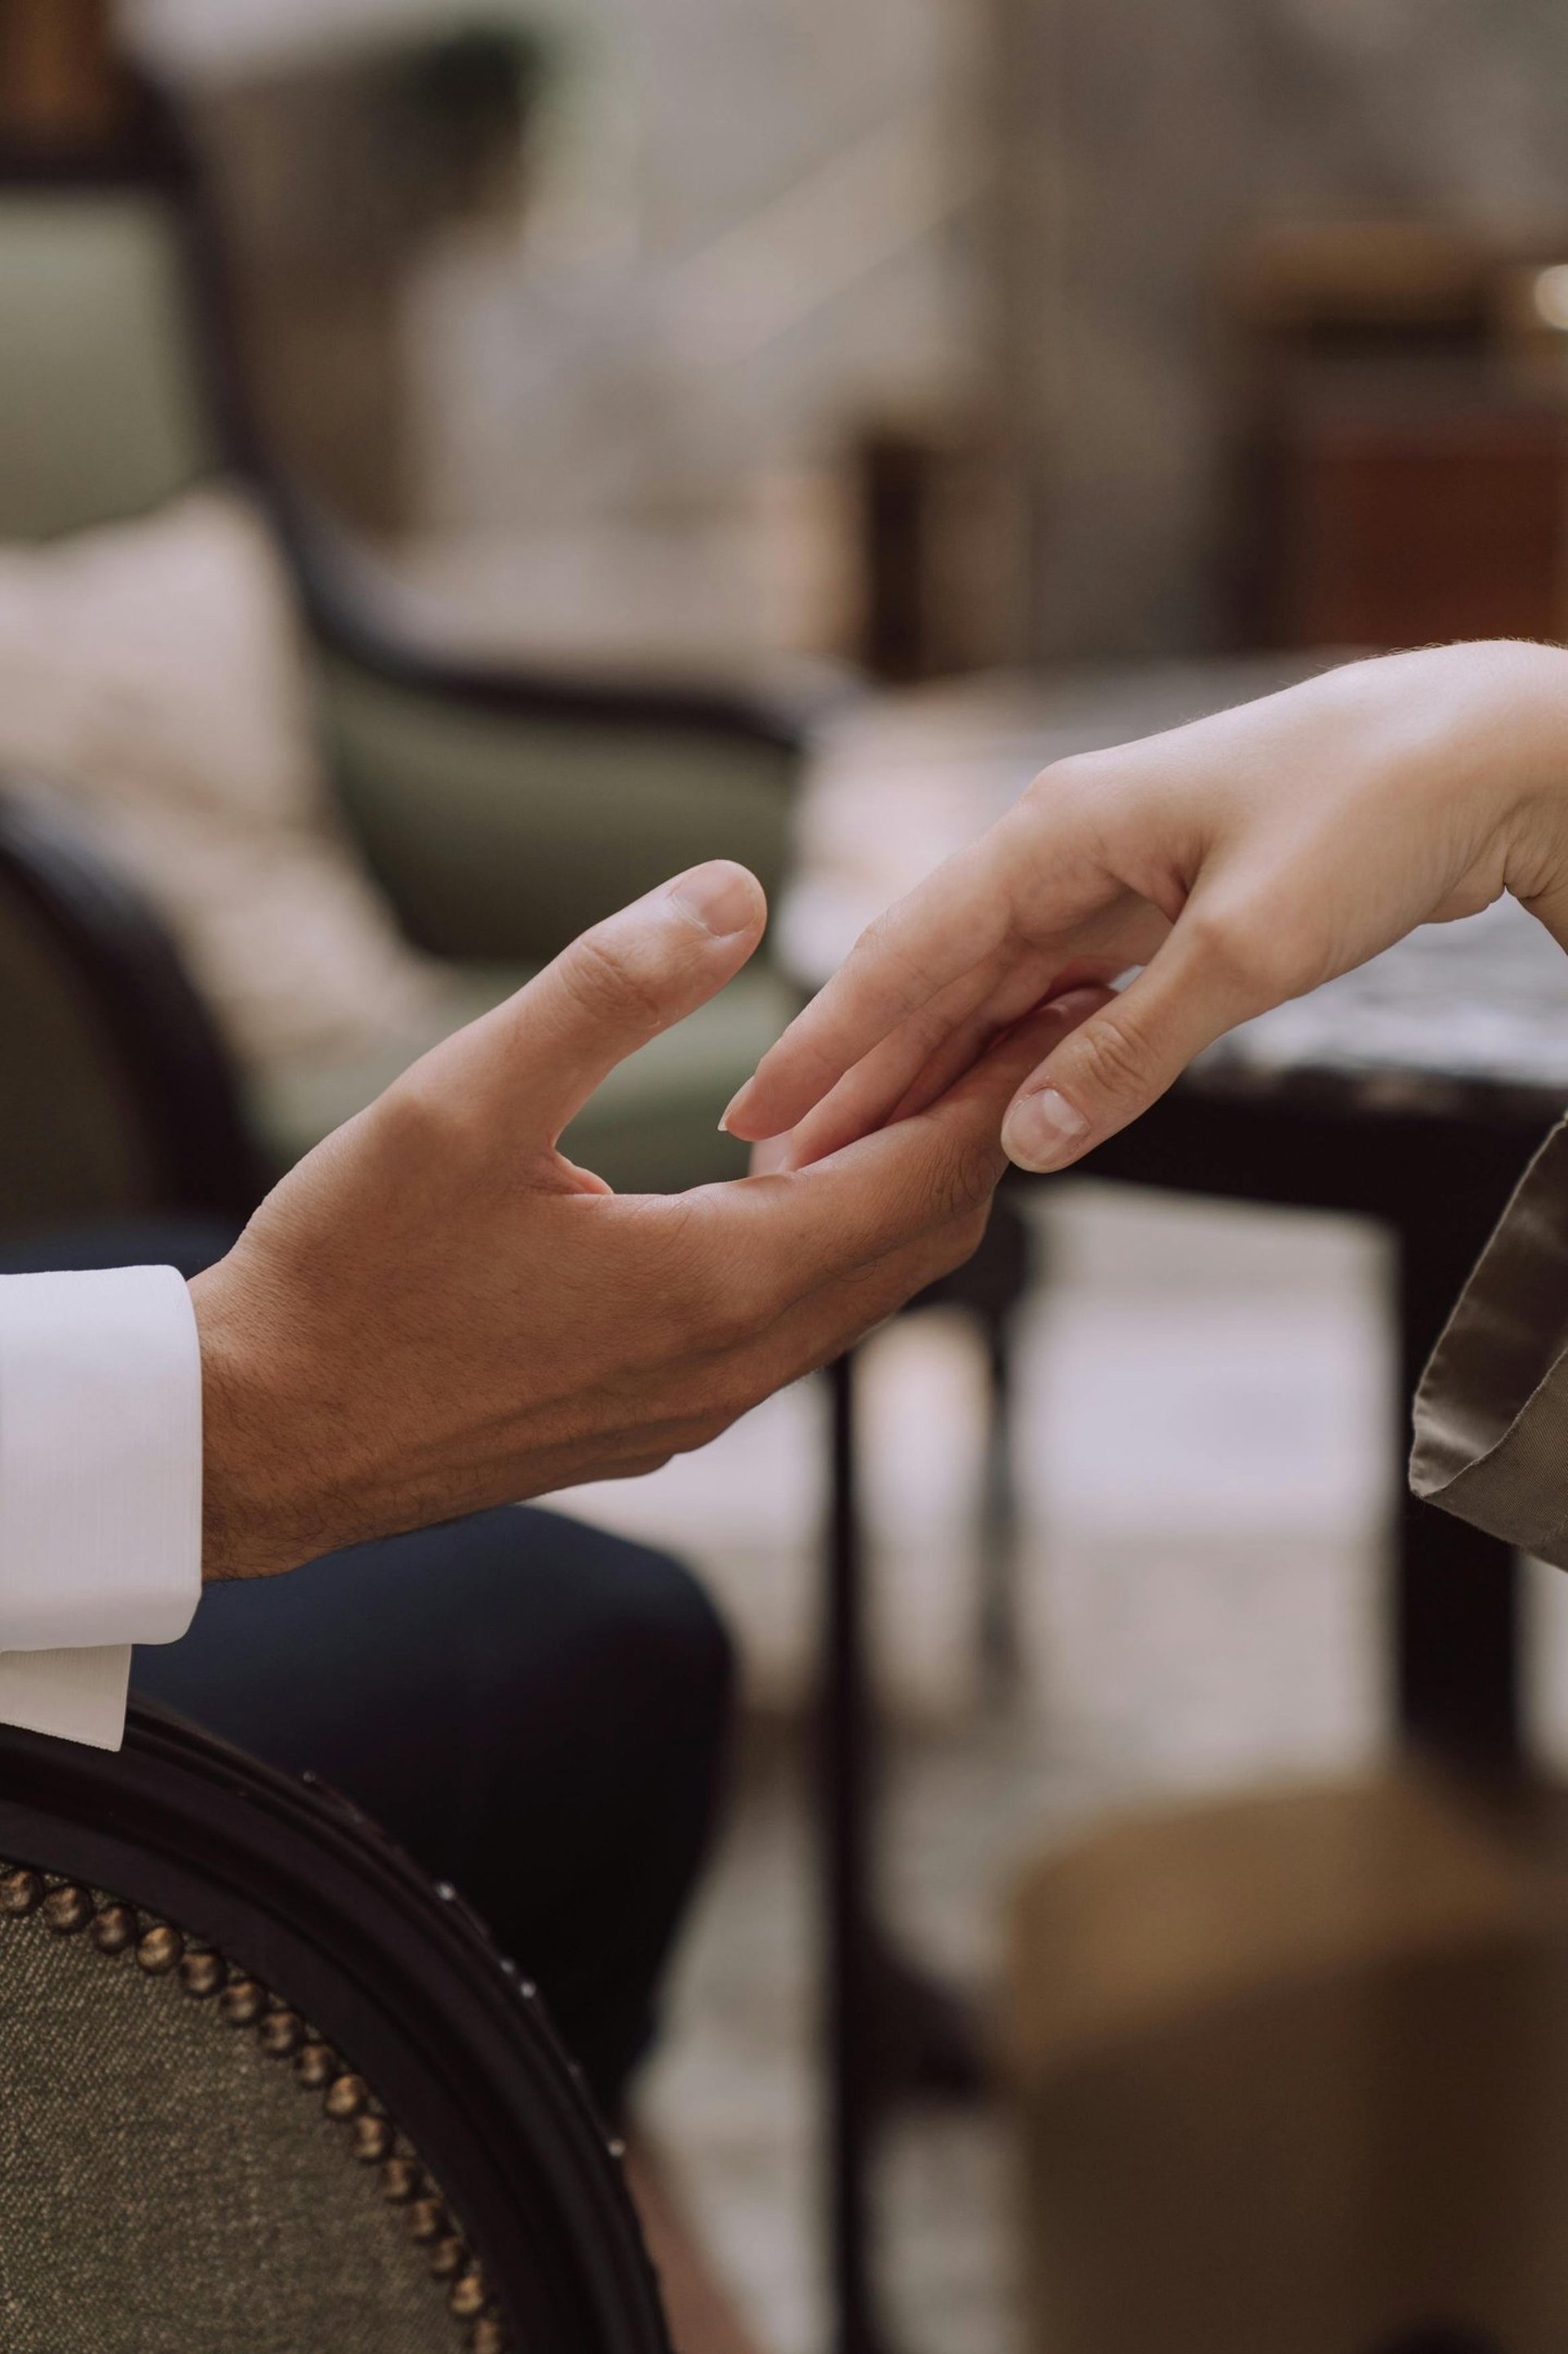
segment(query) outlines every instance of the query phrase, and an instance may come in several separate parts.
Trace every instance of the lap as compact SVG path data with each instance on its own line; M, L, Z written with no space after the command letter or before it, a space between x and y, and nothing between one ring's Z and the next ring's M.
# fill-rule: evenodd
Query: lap
M416 1843L443 1845L482 1799L506 1787L512 1806L547 1795L554 1816L584 1824L608 1797L626 1804L658 1738L680 1739L673 1712L694 1682L727 1677L726 1638L701 1586L673 1559L552 1512L513 1507L329 1556L281 1577L208 1586L190 1632L179 1644L136 1652L134 1684L287 1771L320 1773Z
M353 1798L433 1876L457 1885L509 1954L544 1988L563 2034L609 2114L652 2031L658 1987L682 1914L708 1848L722 1776L732 1693L729 1641L711 1603L687 1570L668 1558L547 1511L509 1509L327 1557L282 1577L208 1587L190 1633L177 1645L137 1651L135 1686L287 1772L313 1771Z

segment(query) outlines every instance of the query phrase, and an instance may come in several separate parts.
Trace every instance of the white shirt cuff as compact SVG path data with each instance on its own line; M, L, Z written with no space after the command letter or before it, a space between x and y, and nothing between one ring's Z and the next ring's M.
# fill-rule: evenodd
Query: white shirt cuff
M0 1278L0 1720L116 1747L122 1736L130 1645L175 1641L187 1629L201 1594L201 1380L199 1341L186 1284L173 1268L145 1268Z

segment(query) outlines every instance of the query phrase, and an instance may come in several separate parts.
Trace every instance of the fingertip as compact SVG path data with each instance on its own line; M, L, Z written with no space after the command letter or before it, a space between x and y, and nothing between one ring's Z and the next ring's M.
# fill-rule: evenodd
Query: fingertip
M734 861L718 858L691 869L666 885L667 896L696 927L716 940L732 941L745 933L760 933L767 921L768 903L762 885L750 870Z
M1032 1081L1014 1098L1002 1122L1001 1143L1012 1163L1029 1173L1053 1173L1082 1157L1090 1140L1090 1122L1056 1087Z
M757 1083L755 1077L745 1083L727 1106L718 1124L720 1131L741 1141L755 1144L764 1142L780 1130L758 1126L752 1116L750 1103Z

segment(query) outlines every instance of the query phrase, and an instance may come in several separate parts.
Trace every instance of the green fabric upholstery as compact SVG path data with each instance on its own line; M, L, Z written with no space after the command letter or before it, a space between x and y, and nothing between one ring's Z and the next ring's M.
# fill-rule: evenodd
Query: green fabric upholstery
M411 936L434 952L465 959L547 960L581 930L687 865L721 855L751 866L772 896L785 871L795 757L789 751L701 733L530 717L483 709L385 682L344 662L323 665L320 697L324 736L343 805Z
M11 1233L50 1224L130 1214L159 1206L151 1151L120 1061L52 933L16 891L0 879L0 1230Z
M8 2354L460 2354L470 2338L406 2227L405 2212L383 2197L376 2167L356 2163L350 2133L251 2032L225 2024L212 1999L194 2001L176 1975L149 1976L130 1954L104 1955L83 1935L58 1936L39 1914L0 1921L0 2343Z
M115 193L14 191L5 194L0 227L0 537L39 539L108 523L150 509L217 466L219 452L208 420L185 302L181 261L166 206L155 197Z
M726 1104L796 1009L796 997L772 970L762 965L744 973L715 1000L678 1028L661 1036L613 1073L563 1138L563 1150L620 1191L672 1191L745 1173L746 1150L717 1132L716 1121ZM413 1055L390 1049L358 1061L298 1066L249 1096L252 1121L275 1166L285 1167L380 1094ZM528 979L527 968L470 967L461 970L450 1001L451 1027L486 1013Z

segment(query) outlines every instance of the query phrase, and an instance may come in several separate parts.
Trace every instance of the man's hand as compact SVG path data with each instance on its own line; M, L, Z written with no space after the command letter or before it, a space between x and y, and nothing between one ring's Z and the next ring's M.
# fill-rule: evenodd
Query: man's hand
M757 947L767 912L759 885L741 868L720 863L696 869L590 931L513 1000L423 1058L376 1103L319 1147L269 1197L229 1257L192 1286L205 1364L207 1576L269 1575L343 1545L591 1479L638 1474L704 1444L770 1392L828 1361L978 1246L1003 1160L996 1140L1008 1097L1072 1016L1057 1010L1004 1043L944 1100L919 1117L796 1173L769 1174L675 1196L617 1196L555 1149L567 1122L615 1064L717 992Z
M1147 1108L1197 1054L1232 1026L1368 960L1419 924L1466 916L1510 889L1568 945L1568 654L1555 648L1502 643L1450 647L1354 664L1287 692L1141 743L1067 760L1044 772L990 834L948 863L868 930L842 970L768 1055L726 1116L732 1133L756 1141L810 1124L784 1149L789 1163L839 1147L938 1097L998 1033L1065 988L1144 970L1033 1072L1010 1110L1004 1140L1014 1161L1037 1171L1065 1167Z

